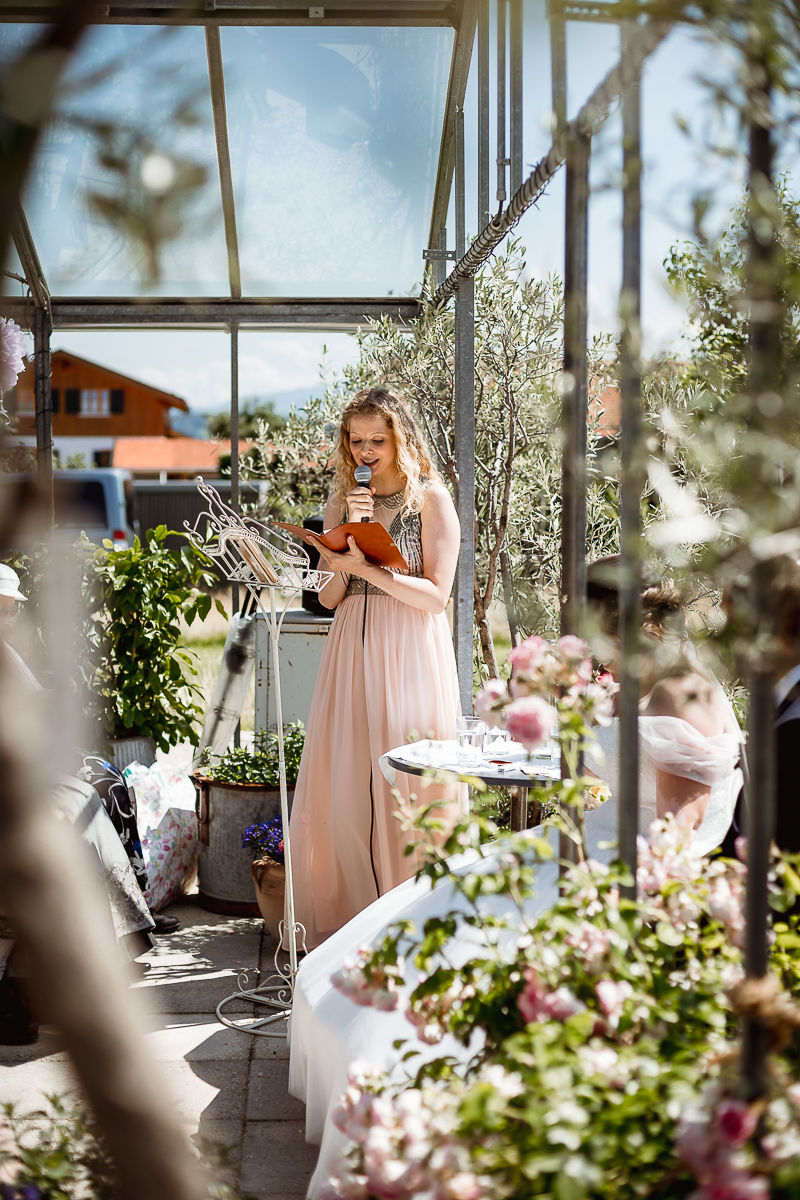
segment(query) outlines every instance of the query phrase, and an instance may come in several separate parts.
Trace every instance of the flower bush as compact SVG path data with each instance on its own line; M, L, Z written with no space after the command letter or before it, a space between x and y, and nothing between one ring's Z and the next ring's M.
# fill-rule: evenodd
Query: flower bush
M479 1198L545 1195L567 1200L585 1197L696 1196L696 1200L755 1200L770 1193L765 1171L800 1196L800 1085L793 1085L794 1049L787 1042L775 1066L776 1092L764 1109L740 1103L725 1087L725 1074L738 1059L736 1044L742 989L741 943L744 866L740 861L699 859L684 842L684 832L670 816L654 824L649 842L641 839L637 898L625 898L632 880L620 864L581 863L568 870L557 902L543 914L531 916L536 867L546 854L546 845L517 835L482 847L475 827L469 837L479 856L493 855L492 871L451 874L446 856L464 848L468 826L460 827L427 870L434 878L448 878L469 905L428 920L419 932L406 921L394 926L385 942L336 974L333 984L362 1004L402 1009L418 1040L433 1045L449 1034L468 1049L462 1064L449 1054L428 1060L399 1085L360 1063L352 1071L334 1119L353 1145L328 1184L328 1197L408 1198L415 1196ZM798 931L794 915L773 940L773 991L786 1026L797 1012L781 983L800 993L781 963ZM795 864L776 859L770 900L778 912L794 902ZM480 949L457 969L451 949L465 923ZM500 895L509 897L511 916L487 918L480 901ZM415 987L402 988L406 961L420 973ZM410 1063L417 1052L411 1039L405 1050ZM470 1055L477 1030L482 1045Z
M329 1179L326 1197L347 1200L471 1200L539 1196L562 1200L693 1197L697 1200L757 1200L769 1194L800 1198L800 1128L798 1118L800 1058L795 1044L800 1012L792 999L800 990L797 858L776 856L770 876L770 902L776 915L771 944L771 974L764 980L745 980L742 963L746 845L738 843L739 859L702 859L692 850L691 835L670 816L653 823L648 839L640 838L636 880L623 864L584 861L565 866L557 896L548 908L536 895L537 876L552 853L551 842L530 833L499 838L492 823L475 814L432 850L422 872L454 899L418 930L407 919L391 927L384 941L335 974L333 984L360 1004L403 1011L410 1033L391 1078L361 1063L354 1068L333 1119L351 1142ZM562 751L574 763L594 724L610 720L614 681L594 679L587 645L573 637L554 646L531 637L513 652L509 686L492 681L477 700L483 716L499 722L520 699L554 696ZM737 1096L738 1033L741 1015L757 1016L769 1028L774 1052L769 1096L752 1105ZM587 782L573 775L547 791L553 805L580 804ZM450 857L467 850L473 854L455 871ZM421 1056L421 1044L435 1047L448 1038L439 1054Z
M252 824L246 830L242 836L242 849L251 848L254 858L266 857L281 865L285 863L282 815L278 813L268 822Z

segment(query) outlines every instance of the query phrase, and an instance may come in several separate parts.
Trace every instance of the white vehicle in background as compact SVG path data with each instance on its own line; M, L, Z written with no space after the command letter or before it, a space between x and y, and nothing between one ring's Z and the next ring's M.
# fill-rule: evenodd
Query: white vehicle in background
M70 541L77 540L82 530L91 542L100 545L107 539L113 543L115 549L124 549L132 544L134 537L132 502L132 475L127 471L117 468L89 468L85 469L60 469L54 471L54 502L56 535ZM28 474L0 474L0 487L34 477ZM27 549L20 544L8 549Z

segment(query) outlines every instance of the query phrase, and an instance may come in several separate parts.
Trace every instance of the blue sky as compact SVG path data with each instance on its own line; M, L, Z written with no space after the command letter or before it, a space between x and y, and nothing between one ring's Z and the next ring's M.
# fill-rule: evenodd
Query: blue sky
M643 322L646 350L652 352L676 347L685 318L680 300L667 291L662 263L673 243L691 233L691 196L705 182L712 184L715 204L711 221L723 221L741 186L741 164L735 159L712 168L702 147L711 120L705 92L697 77L716 66L712 52L693 34L675 30L647 64L643 85L644 221L643 232ZM229 338L223 333L133 331L128 333L56 333L53 343L182 395L197 411L214 411L227 405L229 394ZM240 335L240 395L276 394L317 385L324 346L329 376L355 356L355 340L340 334L244 333ZM590 323L593 331L614 331L619 284L619 119L614 115L594 143L590 224ZM526 0L524 160L526 173L549 146L550 79L548 42L543 0ZM570 116L574 114L617 58L619 32L611 25L570 24L568 28L568 83ZM522 219L517 231L527 250L528 271L535 276L561 272L563 257L563 173L559 173L537 206ZM467 229L476 226L475 82L473 69L466 100L467 186ZM678 117L689 124L696 136L690 139L678 128ZM789 166L794 153L785 156Z

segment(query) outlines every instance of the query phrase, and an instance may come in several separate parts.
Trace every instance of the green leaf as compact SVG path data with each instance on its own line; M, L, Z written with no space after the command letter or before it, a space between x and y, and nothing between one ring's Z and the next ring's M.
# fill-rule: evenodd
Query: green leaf
M659 941L663 944L672 947L676 947L682 945L684 941L684 934L677 930L673 925L666 921L658 922L656 929L656 935Z

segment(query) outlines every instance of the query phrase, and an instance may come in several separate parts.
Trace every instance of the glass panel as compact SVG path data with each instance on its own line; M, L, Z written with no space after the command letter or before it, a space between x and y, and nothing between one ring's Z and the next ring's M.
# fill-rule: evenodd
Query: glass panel
M52 295L228 295L229 288L203 29L195 27L176 28L103 26L91 28L72 64L58 108L61 118L52 123L42 140L23 202L47 281ZM141 166L148 152L133 146L129 136L134 130L150 139L153 147L175 158L202 164L207 179L184 212L183 228L161 255L161 281L142 287L146 274L143 255L125 232L115 229L92 212L85 198L87 190L101 190L112 198L119 194L115 179L97 156L96 125L110 120L117 123L119 163L144 195ZM30 26L0 26L0 63L9 60L31 37ZM198 120L182 124L173 118L181 105L190 107ZM175 217L166 192L160 218L169 226Z
M410 294L421 280L439 150L453 35L450 29L226 27L221 32L243 285L245 295L328 296Z

